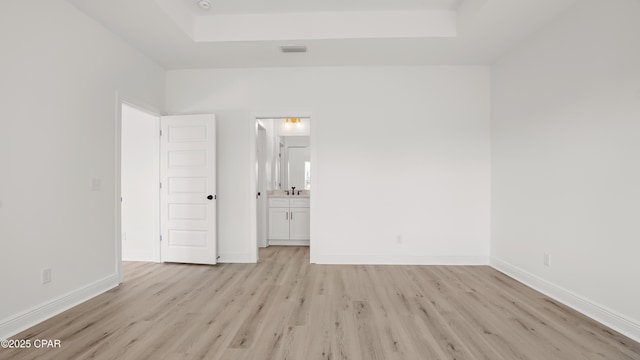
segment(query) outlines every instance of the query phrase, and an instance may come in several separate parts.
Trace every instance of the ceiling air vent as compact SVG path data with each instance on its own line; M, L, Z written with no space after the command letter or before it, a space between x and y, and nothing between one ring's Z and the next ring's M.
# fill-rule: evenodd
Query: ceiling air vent
M286 46L281 46L281 51L284 53L306 53L307 51L307 47L303 45L284 45Z

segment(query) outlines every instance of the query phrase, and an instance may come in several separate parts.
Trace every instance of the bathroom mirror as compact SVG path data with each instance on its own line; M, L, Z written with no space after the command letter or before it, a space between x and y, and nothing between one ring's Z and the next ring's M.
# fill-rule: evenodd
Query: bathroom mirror
M290 189L294 187L298 190L310 190L311 184L310 144L310 140L309 136L282 136L278 138L278 143L280 151L279 162L278 166L279 170L275 173L280 178L275 180L279 184L281 189Z

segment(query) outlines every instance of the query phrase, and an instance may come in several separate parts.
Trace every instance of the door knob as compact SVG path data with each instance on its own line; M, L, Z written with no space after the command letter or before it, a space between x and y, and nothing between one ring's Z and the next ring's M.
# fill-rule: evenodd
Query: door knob
M261 195L261 192L257 192L256 197L257 200Z
M207 198L209 200L213 200L214 198L214 196L212 195L208 195Z

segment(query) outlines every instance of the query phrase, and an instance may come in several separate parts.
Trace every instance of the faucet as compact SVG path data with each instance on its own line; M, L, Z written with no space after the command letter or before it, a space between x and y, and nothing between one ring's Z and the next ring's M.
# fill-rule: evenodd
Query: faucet
M290 195L290 194L289 190L285 190L286 194L286 195Z
M295 195L295 186L292 186L292 189L291 194L294 195Z

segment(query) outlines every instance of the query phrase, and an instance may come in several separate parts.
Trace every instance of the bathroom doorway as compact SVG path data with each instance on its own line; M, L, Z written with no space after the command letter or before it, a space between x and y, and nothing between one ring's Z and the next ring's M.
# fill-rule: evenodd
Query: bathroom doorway
M255 157L252 161L255 180L251 182L255 189L254 196L256 252L256 260L258 257L258 249L273 246L311 246L311 193L313 184L312 171L313 167L311 145L311 118L307 117L256 117L254 130L255 142Z

